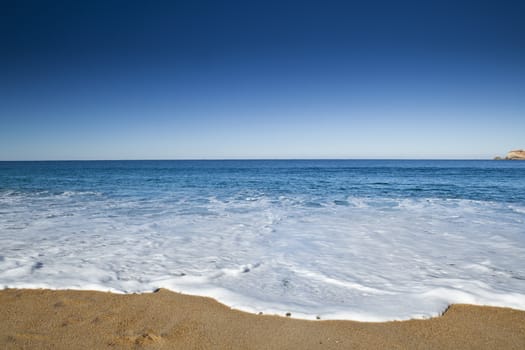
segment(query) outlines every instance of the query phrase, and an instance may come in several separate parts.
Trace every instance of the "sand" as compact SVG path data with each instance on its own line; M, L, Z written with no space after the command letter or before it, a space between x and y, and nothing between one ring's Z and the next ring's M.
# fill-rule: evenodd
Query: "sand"
M276 316L250 314L233 310L209 298L191 296L160 290L155 293L125 295L90 291L64 291L7 289L0 292L0 348L5 349L525 349L525 312L511 309L465 305L453 305L441 317L425 320L377 323L367 323L348 321L308 321Z

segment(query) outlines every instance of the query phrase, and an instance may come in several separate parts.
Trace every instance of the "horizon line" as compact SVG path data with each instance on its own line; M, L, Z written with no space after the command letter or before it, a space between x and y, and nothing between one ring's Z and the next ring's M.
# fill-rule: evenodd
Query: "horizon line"
M6 160L0 160L0 162L91 162L114 161L288 161L311 160L313 161L318 160L388 160L392 161L401 160L427 161L431 160L454 161L473 161L494 160L494 158L297 158L293 157L291 158L137 158L93 159L28 159Z

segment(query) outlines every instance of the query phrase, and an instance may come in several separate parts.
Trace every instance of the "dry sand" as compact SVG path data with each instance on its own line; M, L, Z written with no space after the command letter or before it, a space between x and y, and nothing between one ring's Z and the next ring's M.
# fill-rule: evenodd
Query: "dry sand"
M0 348L5 349L223 349L525 349L525 312L511 309L462 305L454 305L441 317L425 320L378 323L365 323L349 321L307 321L275 316L255 315L233 310L209 298L195 297L162 290L155 293L136 295L123 295L99 292L83 291L20 290L9 289L0 291Z

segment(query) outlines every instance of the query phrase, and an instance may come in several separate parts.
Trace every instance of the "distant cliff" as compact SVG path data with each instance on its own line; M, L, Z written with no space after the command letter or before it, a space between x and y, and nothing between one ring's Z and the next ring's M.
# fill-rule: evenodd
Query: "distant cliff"
M525 150L521 150L514 150L507 153L506 157L502 158L503 157L496 157L493 159L498 160L525 160Z

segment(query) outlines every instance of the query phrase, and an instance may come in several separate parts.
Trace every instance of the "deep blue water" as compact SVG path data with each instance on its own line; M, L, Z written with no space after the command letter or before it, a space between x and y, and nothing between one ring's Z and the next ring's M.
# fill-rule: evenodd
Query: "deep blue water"
M263 194L269 197L278 197L284 195L307 195L320 200L337 200L350 196L372 198L421 198L464 199L525 204L525 162L515 161L441 160L229 160L211 161L176 160L172 161L60 161L38 162L0 162L0 191L31 192L49 192L58 194L69 191L91 191L111 196L135 196L147 198L171 192L208 196L228 197L235 193L250 194Z

